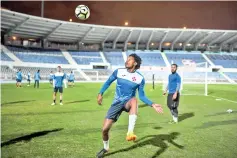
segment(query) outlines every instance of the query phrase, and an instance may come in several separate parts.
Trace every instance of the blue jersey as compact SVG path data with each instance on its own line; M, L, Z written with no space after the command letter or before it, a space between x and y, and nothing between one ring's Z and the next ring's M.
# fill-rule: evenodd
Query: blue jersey
M62 87L63 85L63 81L66 77L66 74L61 72L56 72L54 75L54 87Z
M22 74L19 70L19 72L17 72L16 77L18 80L22 80Z
M74 80L75 78L74 79L74 75L75 74L71 73L68 78L68 80Z
M30 78L31 74L29 73L28 72L27 79L30 80Z
M36 80L40 80L41 76L40 78L40 73L38 72L36 72L34 76L35 81Z
M144 77L138 72L136 71L132 73L128 72L127 69L123 68L125 69L118 69L113 72L113 73L105 83L100 91L100 94L103 94L113 81L117 80L115 98L113 99L123 101L127 101L132 98L136 96L136 91L138 88L138 92L140 100L147 104L151 106L153 102L148 99L145 95L144 91L145 81Z
M50 73L49 78L51 80L55 79L54 78L54 74Z
M179 92L180 89L181 79L178 73L173 73L175 74L170 74L168 80L168 88L169 94L172 94L176 92L177 90Z

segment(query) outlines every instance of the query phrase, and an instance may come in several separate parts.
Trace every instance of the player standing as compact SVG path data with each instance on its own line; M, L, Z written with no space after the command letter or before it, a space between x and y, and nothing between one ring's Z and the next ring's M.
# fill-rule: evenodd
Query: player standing
M20 68L16 74L16 87L21 87L22 77L21 69Z
M56 103L56 97L58 90L60 94L60 105L63 105L62 101L63 97L63 82L66 77L66 74L62 72L61 66L59 66L57 67L57 71L54 75L53 86L54 86L53 99L53 103L50 105L55 105Z
M102 157L109 149L109 131L115 121L116 122L123 111L129 112L129 123L127 135L125 140L131 141L136 139L136 135L134 133L134 129L137 117L138 109L138 102L136 98L136 90L138 89L139 96L140 100L152 107L159 113L163 112L161 105L154 103L148 99L145 95L144 91L145 81L144 77L137 71L140 67L141 63L141 58L135 54L131 54L127 59L125 66L127 68L119 69L115 70L113 73L105 83L99 93L97 99L98 104L101 105L104 93L113 81L117 80L116 90L116 94L113 102L108 112L103 124L102 133L104 147L98 154L97 152L97 157Z
M68 82L69 86L74 86L74 81L75 79L73 71L72 70L68 78Z
M169 122L172 123L178 123L178 108L180 96L179 89L180 91L181 79L181 78L177 72L176 72L178 67L177 64L172 64L171 66L171 70L172 74L169 75L168 80L168 85L164 93L163 93L165 96L168 90L167 103L167 105L171 112L173 119L174 120Z
M30 82L31 80L30 76L31 78L30 70L27 75L27 77L28 85L26 86L30 86Z
M35 89L36 85L37 83L37 88L39 88L39 80L41 79L40 74L40 70L39 70L35 73L34 77L35 81L34 86Z

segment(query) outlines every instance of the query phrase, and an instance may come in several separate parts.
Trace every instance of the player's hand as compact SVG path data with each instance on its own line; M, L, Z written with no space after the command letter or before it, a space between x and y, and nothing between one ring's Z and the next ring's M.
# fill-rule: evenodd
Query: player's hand
M102 105L103 96L100 94L98 94L97 99L97 103L100 105Z
M163 109L160 104L157 104L153 103L152 106L156 111L156 112L161 113L163 113Z
M174 93L172 99L173 100L175 100L177 97L177 93Z

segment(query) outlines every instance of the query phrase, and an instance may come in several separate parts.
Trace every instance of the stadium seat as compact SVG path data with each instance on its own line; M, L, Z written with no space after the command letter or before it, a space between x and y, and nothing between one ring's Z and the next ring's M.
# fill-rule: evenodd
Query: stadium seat
M86 52L72 51L68 51L73 58L77 63L77 64L82 65L88 65L92 62L101 63L103 63L103 61L101 57L99 52Z
M128 50L127 55L131 55L129 54L135 53L141 57L142 61L142 65L145 66L166 66L166 65L160 53L160 51L129 51Z

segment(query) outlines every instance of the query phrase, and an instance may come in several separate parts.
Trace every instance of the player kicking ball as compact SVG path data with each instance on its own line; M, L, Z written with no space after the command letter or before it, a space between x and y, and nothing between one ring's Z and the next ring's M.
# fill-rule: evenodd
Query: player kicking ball
M62 71L62 70L60 66L57 67L57 72L54 74L53 79L54 92L53 93L53 103L50 105L55 105L56 103L56 97L58 90L60 94L60 105L63 105L62 101L63 95L63 81L66 77L66 76Z
M136 90L138 89L139 96L140 100L152 107L159 113L163 113L163 109L162 109L161 105L154 103L148 99L145 95L144 91L145 81L144 77L137 71L140 67L141 63L141 58L135 54L131 54L127 59L125 66L126 68L117 69L113 73L109 78L104 84L98 95L97 101L100 106L102 104L103 94L108 88L113 81L117 80L116 90L116 94L113 102L108 112L103 124L102 133L104 147L97 155L98 158L102 157L109 149L109 131L112 126L112 124L116 122L123 111L129 112L129 121L128 130L126 138L127 141L135 141L137 136L134 133L134 129L137 117L138 109L138 101L135 96L136 96Z

